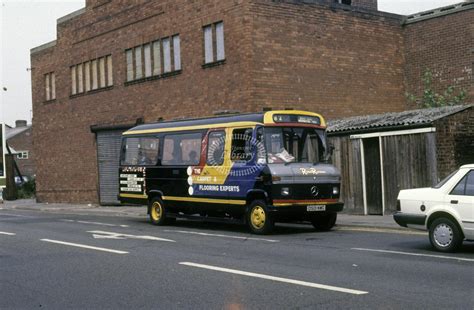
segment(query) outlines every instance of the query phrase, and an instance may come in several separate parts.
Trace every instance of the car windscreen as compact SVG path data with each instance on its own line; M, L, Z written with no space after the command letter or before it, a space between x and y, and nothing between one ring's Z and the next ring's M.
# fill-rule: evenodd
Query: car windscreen
M269 164L276 163L316 163L324 160L326 150L325 135L324 130L308 127L267 127L264 131L264 138L267 157L267 161Z

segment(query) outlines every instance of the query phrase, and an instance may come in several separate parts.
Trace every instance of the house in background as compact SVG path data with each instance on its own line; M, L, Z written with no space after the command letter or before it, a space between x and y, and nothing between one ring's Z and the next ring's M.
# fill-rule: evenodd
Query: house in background
M32 134L32 126L27 124L27 121L23 120L17 120L15 123L15 127L5 126L5 138L7 147L6 150L7 154L9 153L8 148L11 153L15 155L15 160L20 174L29 178L34 177L36 172L35 167ZM15 172L18 176L18 171Z
M396 113L389 113L346 118L330 121L328 129L329 144L334 145L333 162L341 171L342 180L341 197L345 204L345 213L379 215L390 214L396 211L398 193L402 189L433 186L461 165L474 163L474 105L462 105L430 109L414 110Z

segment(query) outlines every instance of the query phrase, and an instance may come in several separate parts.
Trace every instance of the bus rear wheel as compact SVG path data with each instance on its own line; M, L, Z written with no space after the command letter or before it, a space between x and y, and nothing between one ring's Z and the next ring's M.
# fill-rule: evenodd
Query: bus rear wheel
M330 231L335 225L337 218L337 213L326 213L317 216L312 219L311 222L315 229L321 231Z
M257 234L269 234L273 230L274 226L274 222L269 213L265 203L263 200L254 200L250 205L247 212L247 222L250 229L252 233Z
M163 201L158 197L154 197L156 198L151 199L149 205L149 214L150 220L152 224L160 226L165 225L168 223L167 214Z

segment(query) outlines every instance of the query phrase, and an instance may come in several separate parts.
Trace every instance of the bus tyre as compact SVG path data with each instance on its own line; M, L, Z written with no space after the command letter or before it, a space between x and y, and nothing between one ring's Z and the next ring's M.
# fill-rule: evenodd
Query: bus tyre
M149 204L149 213L150 219L152 224L160 226L165 225L167 224L166 211L163 201L158 197L153 197L155 198L152 198Z
M337 213L325 213L313 218L311 222L315 229L321 231L330 231L334 226L336 222L337 218Z
M461 246L463 239L462 234L458 226L450 219L441 217L433 221L429 228L429 238L432 245L436 250L443 252L455 252Z
M269 234L273 230L274 226L274 222L271 218L265 203L263 200L254 200L250 205L247 212L247 222L252 233L257 234Z

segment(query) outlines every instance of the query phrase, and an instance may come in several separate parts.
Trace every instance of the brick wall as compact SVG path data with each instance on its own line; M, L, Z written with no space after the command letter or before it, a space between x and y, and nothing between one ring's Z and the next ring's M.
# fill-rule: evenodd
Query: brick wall
M438 175L441 180L463 164L470 164L474 163L474 108L472 105L471 107L463 111L435 122L437 142Z
M469 94L468 101L474 99L473 69L474 59L474 30L472 20L474 20L474 10L466 10L455 13L404 25L405 63L405 77L406 91L421 97L423 89L422 77L425 70L429 69L433 74L433 87L439 93L443 93L449 85L454 85L458 90L465 89Z
M376 10L378 9L378 5L377 0L352 0L352 5L358 7L369 9Z
M399 18L393 15L373 13L361 13L354 9L348 10L334 10L327 6L312 4L253 1L251 10L254 22L252 35L254 44L252 99L254 105L277 108L288 107L319 111L329 118L339 118L349 116L381 113L389 111L401 111L406 109L403 84L403 39Z
M28 159L22 159L14 158L17 164L22 175L27 176L32 176L36 174L35 167L35 154L33 148L33 141L32 128L30 128L13 137L8 140L8 145L16 151L18 152L23 151L28 151Z
M244 1L170 1L113 1L94 8L87 7L85 13L58 25L58 38L56 47L32 54L32 65L35 69L32 75L34 130L35 146L37 155L38 179L37 196L39 201L68 201L97 202L98 182L95 137L90 131L90 126L96 124L110 124L133 123L141 116L148 123L162 117L166 119L208 115L217 110L240 108L243 103L249 102L249 81L247 72L250 65L244 60L250 55L249 19L243 16L247 9L243 5ZM182 73L171 77L125 86L126 66L124 49L177 33L181 36L181 47ZM113 62L114 86L108 90L71 98L69 66L112 53ZM217 67L203 69L203 26L224 19L226 63ZM53 70L56 74L56 100L45 103L43 75Z

